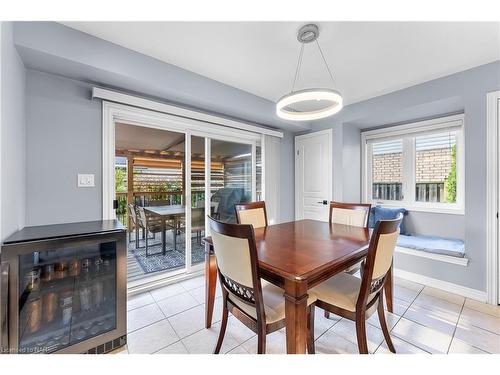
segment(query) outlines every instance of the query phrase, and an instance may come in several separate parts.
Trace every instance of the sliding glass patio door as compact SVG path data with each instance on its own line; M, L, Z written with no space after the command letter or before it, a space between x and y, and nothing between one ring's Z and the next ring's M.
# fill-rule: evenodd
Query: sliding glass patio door
M250 202L254 199L255 193L255 179L254 152L255 146L252 144L241 143L222 140L211 139L211 160L210 197L211 206L213 210L213 217L221 221L235 224L236 220L234 205L240 203Z
M128 229L128 282L134 282L170 272L183 272L189 265L185 256L190 253L190 233L186 221L186 210L190 205L186 204L188 191L187 187L186 142L186 133L122 123L117 123L115 127L115 193L117 204L116 216Z
M103 219L118 218L128 229L128 283L131 291L158 286L185 275L204 272L204 248L201 239L209 234L207 217L211 216L225 222L235 223L234 204L262 199L262 164L260 148L260 135L242 130L219 127L212 128L212 124L188 123L169 118L165 115L121 106L113 116L103 116ZM114 199L118 208L114 211L111 204Z

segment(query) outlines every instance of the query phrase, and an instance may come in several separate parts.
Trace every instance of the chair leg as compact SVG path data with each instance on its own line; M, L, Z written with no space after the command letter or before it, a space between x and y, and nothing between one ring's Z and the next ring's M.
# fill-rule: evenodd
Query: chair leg
M378 316L385 340L389 349L392 353L396 353L396 351L393 345L388 328L386 322L384 308L383 299L383 295L381 291L380 294L378 302Z
M226 305L226 301L224 301L224 305L222 315L221 325L218 340L216 344L216 346L214 350L214 354L219 354L223 341L227 325L228 317L228 312L229 312Z
M263 331L259 330L258 337L258 343L257 354L265 354L266 350L266 332L261 332Z
M366 334L366 327L365 318L364 314L360 315L356 314L356 330L357 338L359 353L362 354L368 354L368 348Z
M147 233L146 231L145 241L146 257L148 257L148 238Z
M391 267L387 273L385 282L384 287L384 291L386 302L387 307L387 311L393 313L393 268L391 264Z
M307 339L307 348L308 354L315 354L314 330L315 305L314 304L313 304L309 306L308 313L308 321L307 328L308 332Z
M140 248L139 247L139 228L135 228L135 234L136 240L135 238L136 245L136 249Z

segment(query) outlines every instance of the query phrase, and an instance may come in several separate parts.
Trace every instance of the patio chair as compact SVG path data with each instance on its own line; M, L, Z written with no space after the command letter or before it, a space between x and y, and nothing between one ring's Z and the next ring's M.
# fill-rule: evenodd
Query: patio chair
M131 204L127 204L127 209L132 225L128 233L129 237L129 242L133 242L131 240L131 232L134 231L135 233L135 249L139 248L139 229L143 229L143 238L144 236L144 228L141 227L137 219L137 213L134 205L130 203Z
M149 247L148 238L148 233L152 233L154 235L157 233L161 233L163 229L162 222L157 219L155 219L146 214L144 207L137 206L138 214L137 218L139 225L145 229L146 234L145 239L146 257L150 255L148 253Z
M193 208L192 211L192 224L191 228L192 232L196 232L196 237L198 245L199 244L201 244L202 234L205 230L205 214L204 216L205 209L203 208Z

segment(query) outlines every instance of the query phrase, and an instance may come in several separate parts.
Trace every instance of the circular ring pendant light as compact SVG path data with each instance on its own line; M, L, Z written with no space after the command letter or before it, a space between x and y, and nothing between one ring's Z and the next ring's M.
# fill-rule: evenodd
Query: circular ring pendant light
M312 88L299 90L295 91L295 85L299 76L305 44L316 42L317 46L322 57L333 84L335 85L333 77L318 41L319 33L319 29L317 25L313 24L309 24L300 28L297 35L297 40L302 44L298 59L296 71L291 92L279 99L276 105L276 112L279 117L287 120L296 121L307 121L321 119L332 115L340 111L343 106L343 100L342 96L338 91L328 88Z

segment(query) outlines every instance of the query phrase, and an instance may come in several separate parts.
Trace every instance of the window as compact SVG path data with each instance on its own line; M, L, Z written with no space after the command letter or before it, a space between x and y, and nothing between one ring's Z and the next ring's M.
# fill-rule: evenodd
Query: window
M456 131L449 131L447 132L432 134L426 134L415 137L415 187L416 201L425 202L456 203Z
M377 200L392 200L399 201L403 199L402 189L403 177L403 144L401 139L385 141L374 143L372 147L372 199Z
M463 115L455 115L443 118L364 132L362 136L364 146L364 194L365 200L377 204L398 206L414 210L463 213L464 199L463 157L464 153L463 140Z

